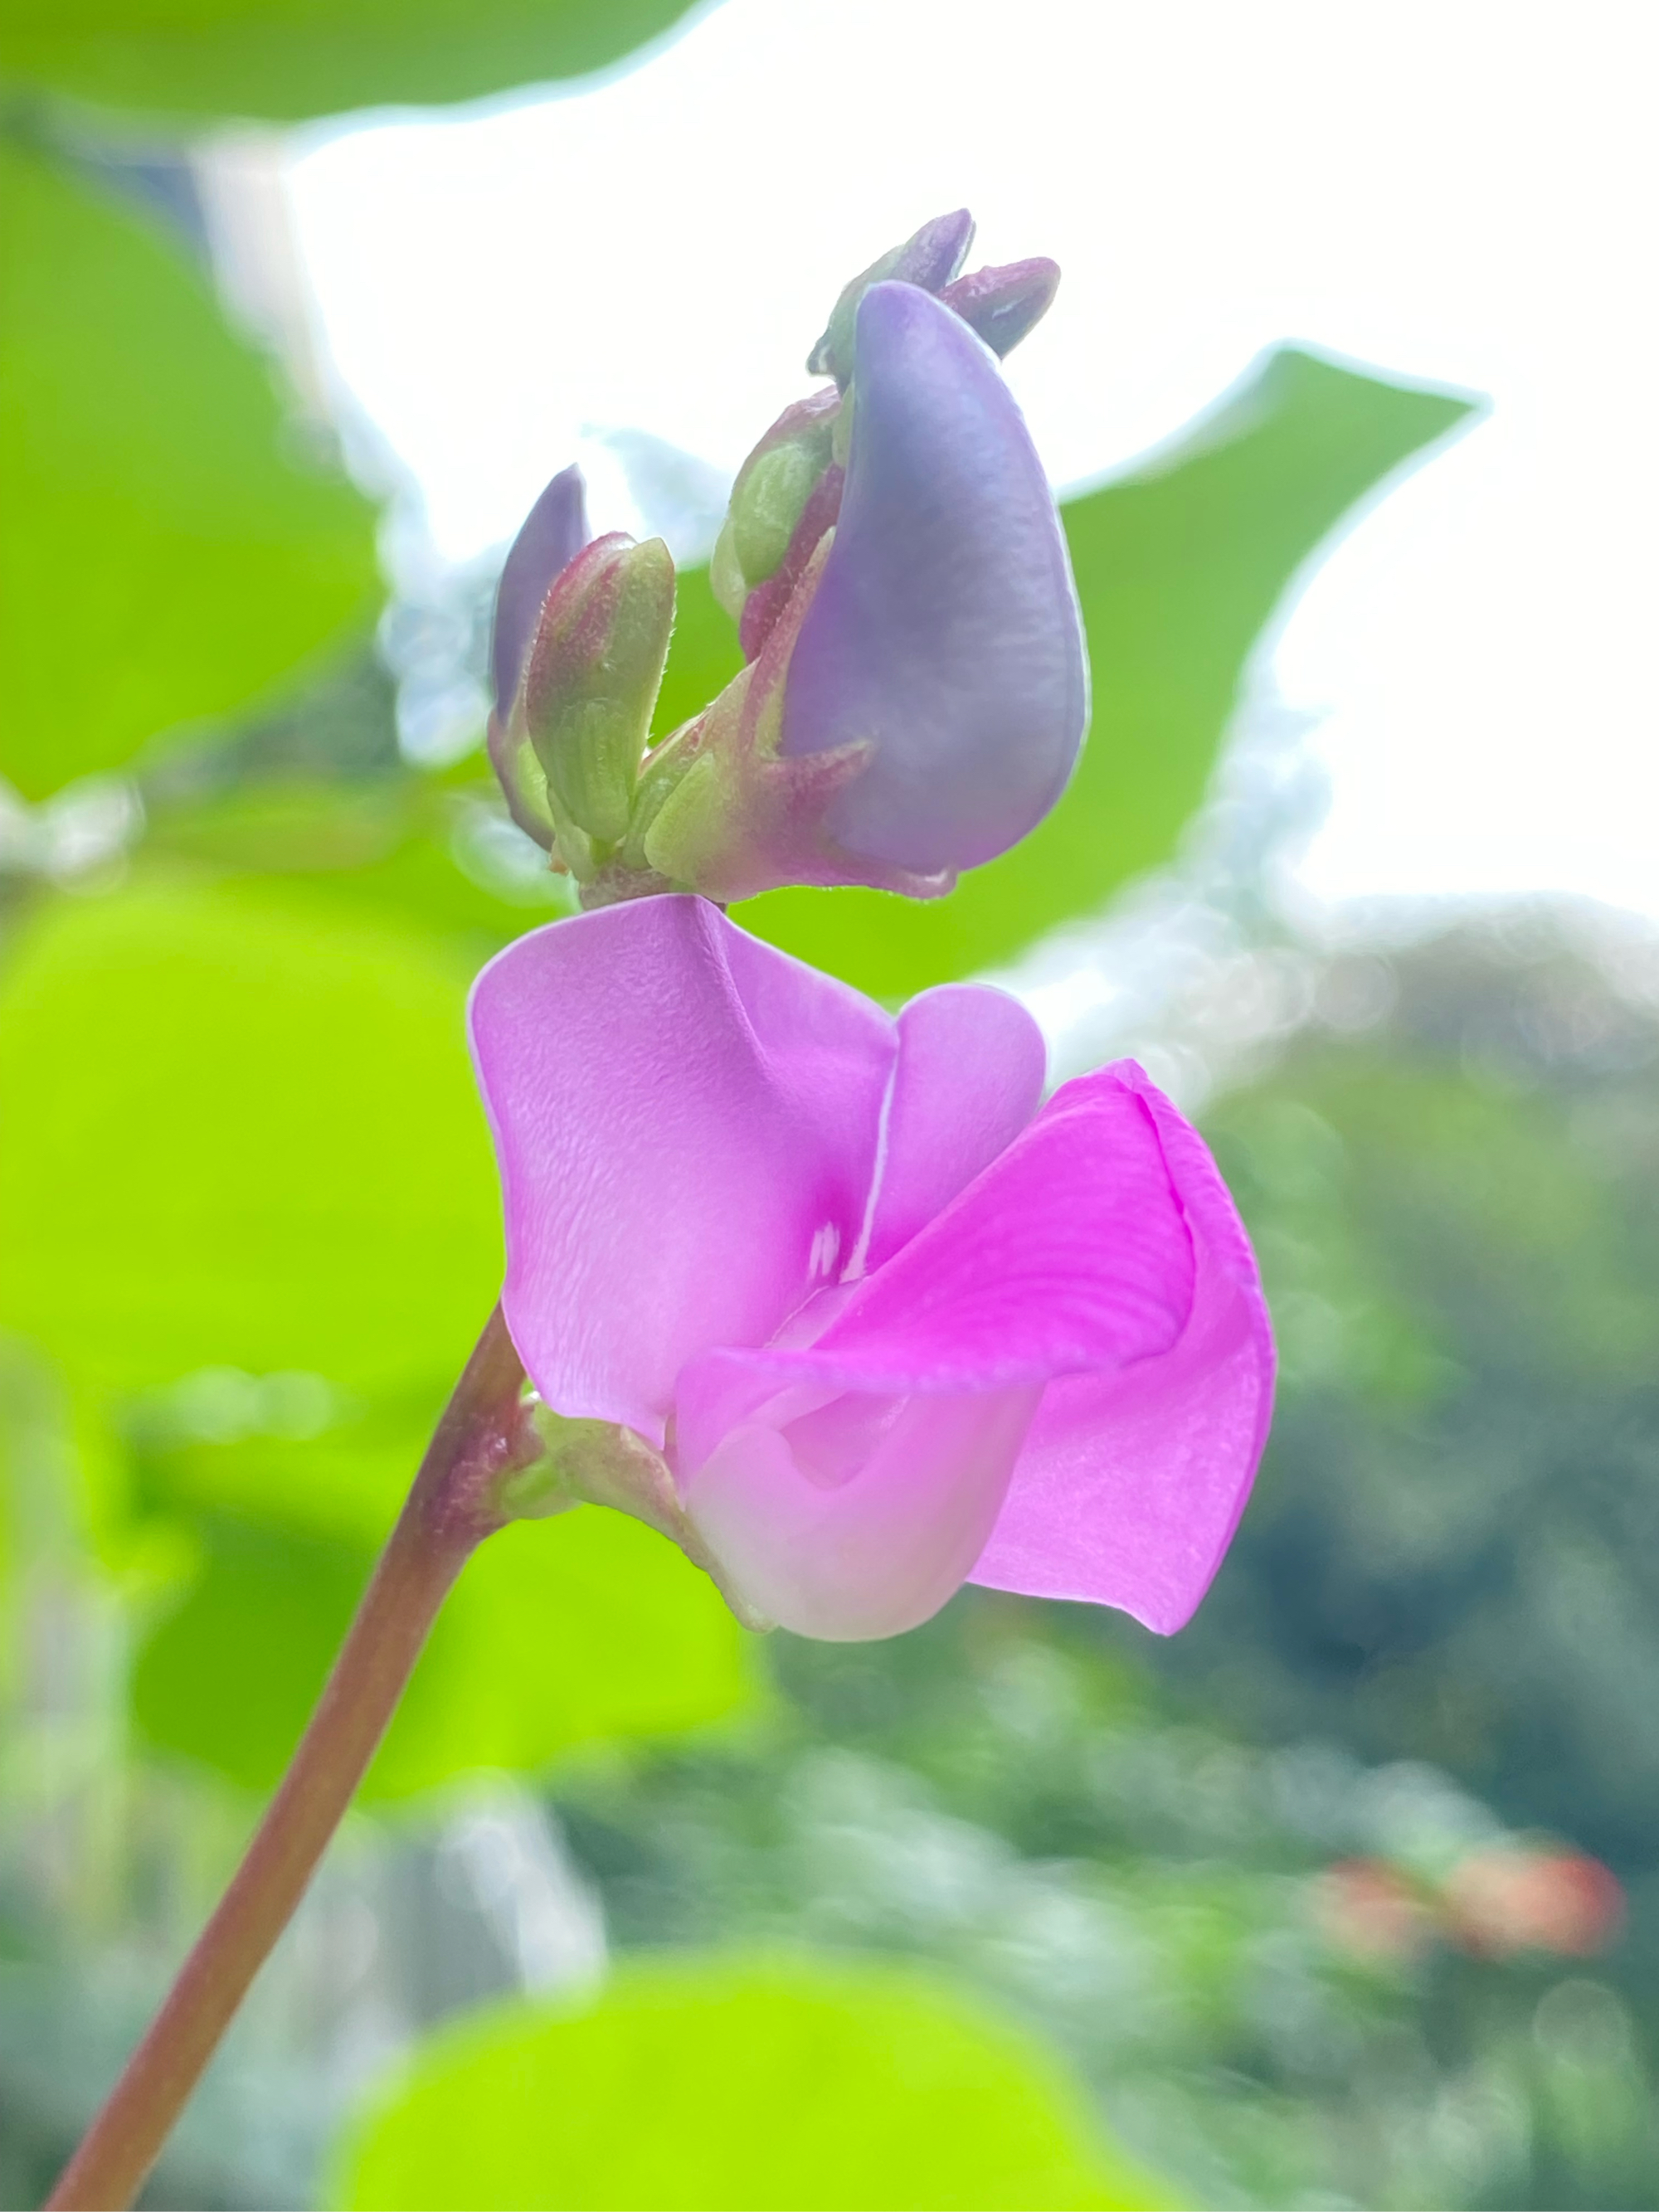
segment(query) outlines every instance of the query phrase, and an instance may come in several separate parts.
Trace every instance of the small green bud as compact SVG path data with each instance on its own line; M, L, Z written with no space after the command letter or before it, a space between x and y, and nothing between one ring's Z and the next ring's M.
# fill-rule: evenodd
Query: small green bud
M815 436L805 441L789 441L759 456L733 498L731 513L733 551L746 581L751 587L769 579L781 564L796 526L829 457L819 450L822 441Z
M739 623L750 592L774 577L784 562L797 526L830 461L835 422L842 404L835 390L827 389L792 404L767 431L745 460L734 483L726 518L715 544L710 564L710 585L717 601Z
M620 839L628 827L635 787L667 653L674 608L674 568L660 538L636 544L618 532L590 544L566 568L550 594L532 650L524 685L525 726L556 806L587 836L608 844Z

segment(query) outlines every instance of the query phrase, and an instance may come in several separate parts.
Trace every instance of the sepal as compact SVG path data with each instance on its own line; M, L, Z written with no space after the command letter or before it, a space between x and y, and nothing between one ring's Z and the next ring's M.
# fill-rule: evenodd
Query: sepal
M678 1547L692 1564L708 1575L742 1626L757 1632L769 1631L775 1624L740 1599L724 1582L717 1565L682 1505L674 1477L664 1456L635 1430L620 1424L561 1416L537 1398L530 1401L526 1411L540 1453L529 1465L517 1468L499 1482L494 1504L505 1520L546 1518L586 1503L618 1510L646 1523Z

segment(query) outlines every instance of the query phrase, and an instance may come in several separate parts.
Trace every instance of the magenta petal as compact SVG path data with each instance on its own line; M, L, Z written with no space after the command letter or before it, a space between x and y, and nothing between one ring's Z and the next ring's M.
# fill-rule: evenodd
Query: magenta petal
M1008 994L988 987L951 984L935 988L911 1001L898 1016L900 1053L884 1121L878 1194L860 1273L872 1273L921 1229L1009 1146L1037 1111L1047 1060L1041 1032L1026 1010Z
M1271 1419L1274 1359L1271 1328L1253 1256L1230 1196L1203 1142L1133 1063L1122 1063L1097 1079L1116 1079L1149 1107L1193 1237L1197 1271L1191 1321L1170 1350L1114 1373L1075 1376L1050 1386L1032 1428L996 1528L970 1579L994 1588L1115 1605L1159 1633L1172 1633L1188 1620L1214 1575L1245 1504Z
M848 1376L848 1387L984 1389L1115 1367L1170 1349L1186 1326L1194 1286L1193 1249L1148 1104L1121 1084L1095 1074L1070 1083L969 1188L858 1289L815 1341L813 1360Z
M495 1139L505 1195L507 1265L502 1306L510 1332L536 1387L558 1413L627 1423L660 1444L678 1374L689 1360L720 1344L763 1344L817 1284L835 1280L861 1228L872 1179L880 1109L896 1048L895 1025L861 995L747 936L702 899L674 896L635 901L549 925L514 942L478 977L469 1008L473 1055Z
M690 1486L688 1511L731 1587L757 1611L798 1633L839 1642L896 1635L930 1618L962 1583L994 1524L1039 1392L1033 1387L970 1396L838 1400L790 1422L753 1420L728 1432Z
M842 1391L890 1397L986 1393L1045 1383L1060 1376L1111 1370L1170 1349L1187 1324L1194 1280L1191 1243L1148 1106L1123 1084L1099 1075L1066 1085L1005 1152L876 1273L804 1310L784 1341L751 1351L727 1342L688 1366L678 1390L678 1461L683 1480L693 1480L723 1436L794 1385L817 1391L818 1403ZM808 1341L799 1333L816 1312L823 1317Z

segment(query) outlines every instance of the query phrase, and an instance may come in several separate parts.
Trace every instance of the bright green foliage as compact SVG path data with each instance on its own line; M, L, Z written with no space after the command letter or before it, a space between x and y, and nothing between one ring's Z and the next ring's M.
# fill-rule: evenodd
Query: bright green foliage
M1109 2153L1096 2135L1076 2090L1039 2045L922 1975L894 1968L743 1958L627 1966L591 2010L568 2014L515 2003L433 2037L408 2081L370 2115L347 2154L343 2200L353 2208L447 2207L727 2208L801 2208L1131 2207L1169 2203L1167 2192Z
M283 120L374 105L447 102L471 99L528 81L568 77L605 66L665 29L684 13L689 0L9 0L0 44L0 73L94 102L191 115L228 113Z
M283 407L264 362L224 325L205 280L149 222L15 146L0 145L0 771L28 797L41 797L76 775L118 765L156 732L241 706L307 656L373 617L380 595L371 507L342 480L300 464L287 452Z
M499 1203L487 1136L461 1041L465 975L413 931L295 908L256 888L157 884L45 909L0 981L0 1323L40 1341L75 1379L126 1389L167 1382L202 1367L313 1371L365 1398L447 1386L487 1315L500 1282Z
M465 970L420 933L258 887L176 883L52 907L24 939L0 994L0 1322L47 1349L90 1403L127 1407L136 1438L139 1504L194 1531L197 1571L140 1659L137 1717L149 1740L264 1789L285 1763L416 1467L430 1425L500 1285L495 1177L461 1038ZM620 1733L660 1733L717 1718L746 1694L739 1632L710 1585L658 1537L595 1510L503 1533L472 1564L437 1632L373 1779L381 1794L404 1795L471 1766L538 1767L570 1743Z
M403 1798L471 1770L539 1770L572 1746L608 1738L665 1735L717 1720L744 1703L750 1688L744 1635L709 1583L656 1534L617 1513L586 1508L548 1522L515 1524L489 1540L470 1564L439 1621L362 1793L367 1800ZM374 1532L358 1538L285 1519L282 1494L248 1497L249 1515L210 1509L195 1522L202 1553L198 1579L143 1650L134 1686L136 1720L150 1744L198 1759L252 1790L267 1792L280 1778L317 1698L421 1447L413 1436L395 1459L384 1455L389 1504Z
M1063 507L1089 641L1093 683L1093 726L1072 785L1050 818L1012 852L967 876L946 900L920 905L875 891L797 889L770 894L738 909L739 918L760 935L877 994L892 999L1010 959L1051 926L1095 912L1127 878L1168 861L1182 827L1202 797L1249 653L1312 554L1336 524L1397 467L1469 414L1470 402L1445 392L1400 386L1288 348L1273 354L1234 395L1156 460ZM694 617L688 641L700 659L706 654L706 624Z

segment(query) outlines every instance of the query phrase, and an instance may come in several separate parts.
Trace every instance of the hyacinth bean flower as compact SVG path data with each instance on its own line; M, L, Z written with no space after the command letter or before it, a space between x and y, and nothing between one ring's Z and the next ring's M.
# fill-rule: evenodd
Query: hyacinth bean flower
M482 973L470 1006L471 1042L503 1175L507 1249L504 1321L544 1407L549 1454L545 1511L586 1498L624 1506L677 1538L747 1619L836 1641L886 1637L926 1620L963 1583L1117 1606L1162 1633L1186 1621L1218 1567L1250 1486L1271 1411L1273 1345L1249 1242L1202 1140L1132 1062L1072 1081L1042 1106L1042 1038L1018 1001L988 987L941 986L890 1017L856 992L745 934L705 900L671 894L557 921L517 940Z
M737 623L748 665L708 708L653 746L647 738L672 623L672 565L662 545L613 536L589 544L575 471L554 479L509 553L497 603L490 750L515 817L577 881L586 906L680 889L726 902L787 884L865 884L930 897L1024 837L1056 803L1075 763L1088 718L1087 659L1065 539L1042 468L997 362L1052 300L1058 271L1039 260L958 276L973 225L962 211L934 221L847 288L810 362L836 380L784 411L739 471L710 579Z

